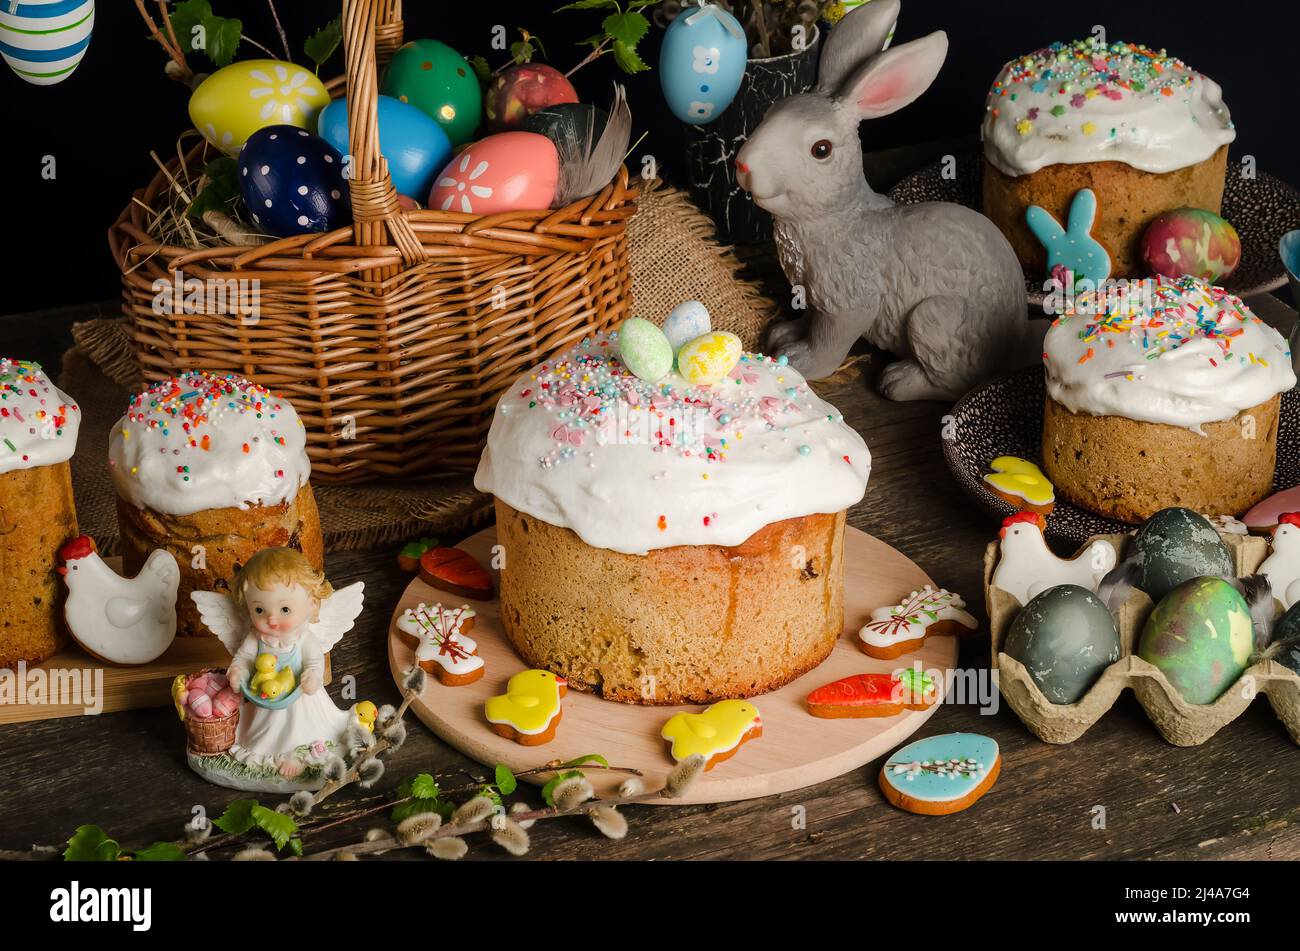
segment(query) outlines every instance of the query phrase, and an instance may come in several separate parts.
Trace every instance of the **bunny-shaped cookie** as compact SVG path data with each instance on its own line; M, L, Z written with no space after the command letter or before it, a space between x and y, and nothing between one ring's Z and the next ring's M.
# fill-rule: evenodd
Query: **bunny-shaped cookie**
M823 51L817 88L774 104L736 158L740 184L775 218L776 240L784 271L791 283L807 289L809 317L777 324L769 335L769 348L812 380L832 374L859 337L900 357L881 375L880 391L891 400L953 399L1000 370L1028 365L1039 356L1041 335L1030 330L1022 269L1006 238L985 216L955 203L929 203L899 206L872 191L865 179L858 130L861 120L888 115L911 103L928 88L945 60L948 38L941 32L881 52L899 14L900 0L874 0L848 14L832 31Z

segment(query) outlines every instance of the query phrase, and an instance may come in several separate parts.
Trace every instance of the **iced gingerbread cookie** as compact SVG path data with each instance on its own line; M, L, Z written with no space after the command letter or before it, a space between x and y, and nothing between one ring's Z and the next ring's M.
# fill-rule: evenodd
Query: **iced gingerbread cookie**
M998 563L991 578L993 586L1009 593L1024 605L1039 593L1062 584L1076 585L1096 593L1104 576L1117 564L1117 553L1109 541L1099 538L1072 559L1060 559L1050 550L1043 536L1043 517L1035 512L1024 511L1005 518L1000 533L1000 551Z
M408 573L414 573L418 571L420 566L420 558L431 549L437 547L437 540L432 538L421 538L403 545L397 557L397 563L399 570Z
M1300 601L1300 512L1291 512L1278 515L1279 522L1272 534L1271 553L1259 567L1258 573L1268 576L1273 596L1286 609Z
M983 480L993 494L1019 509L1036 512L1046 515L1053 511L1055 498L1053 485L1036 464L1018 457L1004 456L995 458L989 465L993 472L984 475Z
M485 714L495 733L525 746L543 745L554 739L562 714L561 699L567 691L567 681L548 671L540 670L526 670L512 677L507 685L506 693L489 698L485 704Z
M866 673L853 675L820 687L810 693L806 699L809 714L821 718L870 718L894 716L906 710L925 710L937 701L937 690L933 679L927 675L908 668L896 676L886 673Z
M946 815L967 809L991 788L999 775L1001 764L998 743L980 734L950 733L925 738L904 746L889 757L879 776L879 785L887 800L898 808L920 815Z
M978 625L974 617L965 611L965 601L956 593L926 585L922 590L912 592L900 605L878 608L872 612L872 619L859 630L859 645L868 655L881 659L893 659L920 648L926 636L960 633L964 630L975 630Z
M477 655L477 643L465 634L474 626L476 612L466 605L451 609L438 604L429 606L422 603L415 608L406 610L396 624L402 638L415 652L416 662L428 673L434 674L443 685L450 686L463 686L479 680L485 672L484 660Z
M482 601L491 599L494 589L490 574L471 555L459 548L430 548L419 557L419 576L421 580L433 587L463 598Z
M706 757L706 770L711 770L715 765L732 757L746 741L762 736L762 724L758 709L747 700L726 700L715 703L699 714L678 713L666 721L660 735L671 743L670 754L678 762L696 754Z

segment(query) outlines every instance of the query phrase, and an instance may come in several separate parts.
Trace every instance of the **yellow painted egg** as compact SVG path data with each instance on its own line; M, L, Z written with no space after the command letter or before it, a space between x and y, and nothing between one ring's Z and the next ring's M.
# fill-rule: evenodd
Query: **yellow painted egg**
M314 131L318 114L331 100L322 82L310 71L291 63L268 59L234 63L209 76L192 94L189 104L191 121L210 143L230 155L238 155L248 138L261 129L273 125L289 125Z
M679 372L686 381L694 385L712 385L724 379L738 363L743 352L743 346L739 337L732 333L723 331L716 331L701 335L687 343L678 351L677 358Z

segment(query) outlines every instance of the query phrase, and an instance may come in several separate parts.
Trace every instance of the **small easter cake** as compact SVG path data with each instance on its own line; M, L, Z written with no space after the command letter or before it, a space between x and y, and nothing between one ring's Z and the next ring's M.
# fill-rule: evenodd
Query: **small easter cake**
M303 425L291 405L265 388L234 375L216 375L195 371L154 384L136 397L110 433L109 462L116 493L124 572L133 576L155 548L172 552L181 568L177 633L181 636L209 636L189 592L218 589L255 553L265 548L288 547L300 551L317 568L323 567L323 544L317 508L309 482L310 468Z
M864 497L871 457L862 438L788 366L775 359L743 352L733 334L707 334L675 347L676 359L640 361L637 350L616 333L588 339L522 376L500 400L475 480L476 488L496 495L497 532L505 560L500 576L500 612L505 632L526 663L562 675L570 686L624 702L672 704L750 697L778 687L822 663L843 631L843 538L846 509ZM654 343L658 328L629 320L623 331Z
M989 92L982 130L985 157L984 212L1005 233L1029 274L1041 276L1049 270L1048 251L1025 218L1035 205L1071 231L1088 231L1109 257L1109 277L1146 275L1140 240L1148 224L1163 213L1186 207L1221 213L1228 148L1236 133L1218 84L1167 53L1132 43L1115 42L1108 45L1095 37L1070 43L1057 43L1006 63ZM1095 219L1073 213L1077 195L1090 190L1088 211L1095 209ZM1071 247L1089 245L1086 234L1069 234Z
M1045 339L1046 399L1043 432L1043 467L1060 496L1088 510L1131 523L1139 523L1161 509L1178 506L1196 511L1240 515L1270 493L1275 469L1281 393L1296 385L1287 343L1279 333L1256 317L1238 297L1193 278L1136 282L1122 293L1081 296L1072 312L1055 320Z
M56 388L37 364L0 357L0 539L0 668L13 667L22 661L39 662L56 653L67 640L61 624L63 589L58 573L60 547L78 534L69 464L76 447L81 414L76 403Z

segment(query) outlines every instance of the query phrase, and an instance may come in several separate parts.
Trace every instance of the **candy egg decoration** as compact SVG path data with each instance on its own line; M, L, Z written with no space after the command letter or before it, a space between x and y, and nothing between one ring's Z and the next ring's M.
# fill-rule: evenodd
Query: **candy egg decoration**
M540 63L520 63L506 69L491 82L484 96L484 110L488 132L497 133L521 129L523 120L541 109L566 103L576 103L580 101L576 91L565 75L553 67Z
M729 107L740 87L748 61L748 45L744 29L738 20L725 10L711 4L683 11L669 26L663 38L659 67L661 86L667 105L676 117L687 124L700 125L711 122Z
M689 342L677 352L678 372L688 383L698 386L709 386L720 382L728 376L738 363L743 352L743 344L737 335L724 331L713 331L705 334Z
M428 199L430 210L450 211L481 216L514 211L548 209L556 196L560 173L559 156L554 144L546 136L525 132L507 132L489 136L467 147L438 173Z
M1031 599L1014 619L1002 649L1004 653L1021 663L1044 696L1053 704L1073 704L1083 697L1109 665L1119 660L1121 652L1120 637L1112 616L1100 599L1085 588L1070 583L1050 588Z
M701 301L692 300L683 302L673 309L663 322L662 329L675 353L691 341L712 332L711 318L707 308Z
M1153 274L1174 278L1190 276L1217 283L1231 275L1240 264L1242 248L1241 240L1235 228L1226 220L1210 211L1194 208L1184 208L1164 213L1150 222L1142 238L1143 258Z
M1235 575L1235 565L1231 553L1209 521L1199 514L1188 509L1175 507L1159 511L1140 528L1125 560L1135 565L1134 584L1157 603L1178 586L1189 579L1202 576L1231 577Z
M472 140L482 121L483 99L478 77L463 56L446 44L436 40L427 39L409 42L398 50L389 66L381 89L382 93L419 109L438 123L446 133L454 147Z
M637 317L624 321L619 330L618 337L619 356L626 367L639 379L652 383L659 381L671 371L674 360L674 351L663 331L650 321Z
M348 185L343 173L343 158L340 152L320 137L294 126L278 125L259 130L249 138L239 157L239 179L241 192L255 224L266 233L279 237L329 231L346 226L351 218Z
M452 153L451 141L442 126L416 107L382 94L378 99L377 119L381 152L386 160L395 188L400 194L422 202L429 194L439 170L445 166ZM319 118L319 135L343 155L349 151L348 108L346 100L336 100L323 109Z
M1172 590L1154 609L1144 625L1139 642L1138 655L1162 671L1170 683L1187 702L1194 704L1211 704L1242 675L1248 665L1254 646L1254 631L1251 613L1246 601L1231 583L1218 577L1197 577L1184 582Z
M195 89L189 101L189 114L194 125L211 144L232 156L237 156L250 136L257 131L271 125L289 125L310 130L323 110L330 102L330 97L321 81L311 72L292 63L270 60L254 60L234 63L215 72ZM346 146L339 151L346 153Z
M79 65L88 50L95 22L95 0L6 0L0 7L0 54L16 75L34 85L55 85L67 79Z

